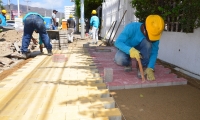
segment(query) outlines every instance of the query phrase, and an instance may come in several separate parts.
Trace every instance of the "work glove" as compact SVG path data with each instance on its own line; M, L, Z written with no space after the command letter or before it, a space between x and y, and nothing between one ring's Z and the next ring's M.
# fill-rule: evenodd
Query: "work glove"
M147 80L153 81L154 80L155 80L154 72L152 68L147 68L144 73L144 75L147 75Z
M132 47L129 51L131 59L132 58L134 58L138 61L141 57L140 52L134 48Z

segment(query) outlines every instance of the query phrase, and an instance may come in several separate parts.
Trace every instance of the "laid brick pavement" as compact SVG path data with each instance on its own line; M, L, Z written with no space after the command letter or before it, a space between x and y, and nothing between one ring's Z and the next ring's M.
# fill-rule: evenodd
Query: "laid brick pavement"
M110 95L109 91L106 87L106 84L104 83L102 78L87 49L83 48L83 44L87 42L86 40L80 40L75 42L65 50L55 50L53 51L55 55L61 55L64 59L63 55L69 59L65 60L54 61L53 56L40 55L36 57L28 63L23 67L12 74L0 82L0 120L121 120L122 116L119 109L116 108L114 99Z

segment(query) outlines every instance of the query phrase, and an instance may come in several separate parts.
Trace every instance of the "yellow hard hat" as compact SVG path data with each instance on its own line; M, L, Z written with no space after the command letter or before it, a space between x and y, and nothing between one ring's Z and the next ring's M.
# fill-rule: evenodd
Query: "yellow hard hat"
M92 13L90 14L97 14L96 10L92 10Z
M73 15L71 14L70 13L69 18L73 18Z
M6 9L2 10L2 13L6 14L8 12L5 10Z
M145 23L146 25L146 29L148 33L149 39L149 40L154 41L160 40L161 34L164 28L164 21L162 17L158 15L149 15L146 19Z

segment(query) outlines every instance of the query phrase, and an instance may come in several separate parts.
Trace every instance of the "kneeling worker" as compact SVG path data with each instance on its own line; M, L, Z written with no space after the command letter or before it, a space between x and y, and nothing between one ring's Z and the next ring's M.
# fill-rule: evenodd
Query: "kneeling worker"
M150 15L146 18L145 23L135 22L128 24L116 40L115 45L118 49L118 50L115 56L115 62L119 65L125 66L125 71L129 71L132 70L132 63L131 58L135 58L138 61L140 58L143 68L145 69L144 73L147 77L147 80L155 80L154 72L154 68L156 61L158 53L159 46L159 42L161 35L162 32L164 28L164 20L158 15ZM138 70L138 76L140 79L141 75L138 66L138 64L136 64L136 66Z
M24 58L24 59L28 58L28 47L30 43L30 41L32 37L33 32L36 31L38 32L40 37L41 37L41 39L45 46L48 52L48 55L51 56L52 54L52 45L50 44L50 40L48 34L47 34L45 25L43 17L39 14L34 12L29 12L31 13L26 14L24 18L23 17L24 29L24 34L23 34L21 50L22 54L22 58Z

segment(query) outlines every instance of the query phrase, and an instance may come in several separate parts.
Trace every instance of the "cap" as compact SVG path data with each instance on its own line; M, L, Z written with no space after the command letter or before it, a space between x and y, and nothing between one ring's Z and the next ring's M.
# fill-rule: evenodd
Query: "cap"
M59 12L57 10L53 10L53 12Z
M148 33L149 40L154 41L160 40L162 32L164 29L164 21L162 17L158 15L149 15L146 19L145 26L146 24L146 29Z
M6 14L8 12L4 9L3 8L2 13Z

